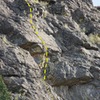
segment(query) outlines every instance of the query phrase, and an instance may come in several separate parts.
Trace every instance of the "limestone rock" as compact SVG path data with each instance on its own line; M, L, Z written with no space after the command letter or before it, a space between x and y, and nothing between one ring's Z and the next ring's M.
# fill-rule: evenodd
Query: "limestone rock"
M100 38L100 12L97 8L92 5L92 0L37 0L40 2L34 2L34 0L28 0L33 10L32 11L33 16L32 20L34 25L38 31L38 35L36 35L35 30L32 29L32 26L29 21L30 19L30 10L25 0L0 0L0 75L2 75L5 83L10 93L11 91L12 100L100 100L100 45L100 41L96 41ZM43 79L44 73L44 66L42 66L45 60L44 58L45 50L46 45L48 48L48 57L49 61L46 70L46 74L47 78L45 82ZM43 15L43 11L47 12L45 16ZM90 35L95 36L90 40ZM41 37L42 41L38 38ZM44 40L45 47L43 44ZM97 38L93 40L94 37Z

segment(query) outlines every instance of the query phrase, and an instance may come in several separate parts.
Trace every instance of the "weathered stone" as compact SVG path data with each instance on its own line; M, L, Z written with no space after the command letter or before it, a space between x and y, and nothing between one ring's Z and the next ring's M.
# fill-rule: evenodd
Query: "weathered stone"
M35 30L32 29L32 25L29 23L30 17L30 10L25 0L0 0L0 73L3 77L4 81L12 95L12 100L100 100L100 45L99 41L94 42L94 40L98 40L100 36L99 37L100 30L100 12L97 8L93 7L92 0L38 0L39 2L34 2L34 0L28 0L28 1L33 9L32 13L33 15L33 25L38 29L38 35L35 34ZM48 47L48 58L49 60L47 68L46 68L44 68L43 64L45 60L45 55L46 47ZM93 34L99 36L95 39L90 41L90 35ZM46 74L47 78L45 82L43 79L44 73L44 69L46 69ZM44 46L42 42L38 37L40 36L45 43ZM43 15L45 10L47 12L45 16ZM41 3L40 1L45 1Z
M64 63L63 61L58 63L53 66L55 68L50 67L52 66L49 67L53 69L50 69L50 71L49 75L50 73L49 77L51 81L51 83L50 84L54 86L65 85L72 86L76 84L79 84L82 83L80 84L84 83L89 82L92 78L93 77L91 73L90 74L89 69L84 66L83 68L80 64L79 67L77 63L77 65L73 64L73 66L69 66L69 65L66 60ZM79 60L81 60L80 58ZM74 64L74 61L73 62Z
M62 3L57 3L53 5L52 4L50 8L49 8L51 13L53 14L57 14L60 15L65 13L65 6L63 5L60 4Z

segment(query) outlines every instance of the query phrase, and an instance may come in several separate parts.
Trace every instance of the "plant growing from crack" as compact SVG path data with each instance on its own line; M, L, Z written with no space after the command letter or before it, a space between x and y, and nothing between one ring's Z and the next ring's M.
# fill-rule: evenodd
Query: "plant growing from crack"
M98 44L100 44L100 38L99 34L90 34L89 36L89 40L93 43Z
M2 76L0 76L0 100L11 100L11 96L10 93L9 93L7 88L2 78Z

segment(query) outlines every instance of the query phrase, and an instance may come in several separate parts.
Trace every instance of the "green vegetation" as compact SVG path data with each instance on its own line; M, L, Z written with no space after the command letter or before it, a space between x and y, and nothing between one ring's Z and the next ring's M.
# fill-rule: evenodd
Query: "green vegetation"
M0 77L0 100L11 100L11 96L7 89L7 88L1 76Z
M89 36L89 40L93 43L100 44L100 36L97 34L90 34Z

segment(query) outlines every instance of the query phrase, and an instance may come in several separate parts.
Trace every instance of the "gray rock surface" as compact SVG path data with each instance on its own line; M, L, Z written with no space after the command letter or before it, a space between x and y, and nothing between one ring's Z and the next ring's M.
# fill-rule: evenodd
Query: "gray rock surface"
M33 23L38 28L39 34L45 42L48 48L49 56L49 60L47 69L47 74L46 72L47 78L45 82L43 79L43 66L41 66L41 61L43 61L43 56L45 52L44 47L41 41L35 33L31 26L29 22L29 8L24 0L0 0L0 73L3 77L4 81L12 95L12 100L71 100L100 100L100 12L97 8L92 5L92 0L47 0L49 1L43 0L39 0L39 3L35 3L34 0L28 0L33 9Z

